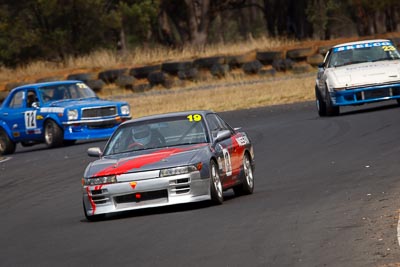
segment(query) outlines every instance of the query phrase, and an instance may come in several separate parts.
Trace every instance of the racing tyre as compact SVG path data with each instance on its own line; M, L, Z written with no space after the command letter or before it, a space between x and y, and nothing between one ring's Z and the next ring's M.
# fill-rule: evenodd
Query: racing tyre
M316 86L315 90L316 100L316 105L318 112L319 116L323 117L326 116L327 116L326 111L326 105L324 99L322 97L320 92L318 88Z
M52 120L50 120L45 123L44 132L46 145L50 148L58 147L63 145L63 132L61 128Z
M254 181L253 170L251 162L251 160L248 154L246 153L243 158L243 180L241 185L236 186L233 188L235 195L239 196L241 195L245 195L252 194L254 189Z
M86 207L85 209L84 200L83 202L83 209L85 217L87 220L92 222L104 220L105 218L105 214L92 215L88 215L87 212Z
M0 155L2 155L11 154L15 152L16 148L16 144L12 141L4 130L0 130Z
M325 103L326 107L326 115L329 116L335 116L339 115L340 111L339 107L338 106L334 106L331 100L331 98L328 91L326 91L326 99Z
M210 161L210 185L211 199L212 203L213 203L218 205L223 203L223 192L222 185L218 171L218 169L217 165L214 161Z

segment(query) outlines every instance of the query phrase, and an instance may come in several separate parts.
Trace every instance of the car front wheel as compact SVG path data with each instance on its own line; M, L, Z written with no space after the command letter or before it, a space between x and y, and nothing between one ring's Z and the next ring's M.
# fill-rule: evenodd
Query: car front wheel
M92 215L88 215L87 212L84 202L83 200L83 209L85 217L87 220L92 222L99 221L105 219L105 214Z
M326 105L324 100L321 95L321 94L318 88L317 87L315 88L316 104L319 116L323 117L327 115L326 112Z
M54 121L50 120L45 123L45 141L46 145L50 148L58 147L63 145L63 134L62 130Z

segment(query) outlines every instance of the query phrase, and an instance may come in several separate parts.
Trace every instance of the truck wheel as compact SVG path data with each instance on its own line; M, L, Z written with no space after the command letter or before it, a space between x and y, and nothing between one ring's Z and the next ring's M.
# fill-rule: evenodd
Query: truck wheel
M61 128L52 120L50 120L45 123L44 132L46 145L50 148L58 147L62 145L63 145L63 132Z
M2 155L11 154L15 152L16 148L16 144L12 141L4 130L0 130L0 155Z

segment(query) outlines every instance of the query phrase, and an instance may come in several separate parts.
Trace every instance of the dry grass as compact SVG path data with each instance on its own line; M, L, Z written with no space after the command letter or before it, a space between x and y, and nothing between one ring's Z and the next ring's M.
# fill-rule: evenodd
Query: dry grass
M255 83L251 84L246 80L241 81L231 82L223 80L214 85L214 87L209 89L189 90L176 89L170 91L166 94L141 94L131 98L125 99L131 104L133 118L160 113L180 111L196 109L208 109L216 111L225 111L243 109L272 105L293 103L303 101L314 100L314 90L315 76L308 76L306 77L294 77L290 79L279 79L273 80L267 79L259 80Z
M221 43L207 46L201 49L194 46L185 46L179 49L175 49L159 46L136 48L129 51L123 55L115 51L109 50L99 50L85 56L75 57L69 57L63 62L54 62L40 61L31 63L26 66L15 69L11 69L0 67L0 83L36 80L34 79L51 76L61 76L71 72L84 71L97 71L108 68L129 67L160 63L166 61L170 61L191 60L199 57L203 57L219 55L239 55L258 50L282 49L282 47L294 45L295 41L284 39L275 39L263 37L264 38L252 39L238 43L226 44Z

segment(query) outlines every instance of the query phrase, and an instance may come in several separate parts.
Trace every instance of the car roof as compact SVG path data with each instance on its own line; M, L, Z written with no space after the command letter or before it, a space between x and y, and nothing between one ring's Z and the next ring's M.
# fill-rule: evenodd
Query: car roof
M333 46L333 48L345 46L355 45L360 44L370 43L379 42L391 42L391 40L387 39L369 39L371 40L366 40L358 41L343 43Z
M190 110L188 111L178 112L174 112L168 113L158 114L142 117L130 120L123 123L123 124L127 124L144 121L149 120L160 119L172 117L185 116L196 114L199 114L203 116L210 113L216 113L210 110Z
M83 81L73 80L65 80L61 81L57 81L47 82L37 83L27 84L20 86L17 87L12 90L19 89L30 88L34 87L36 88L44 86L58 85L67 84L73 84L78 82L82 82Z

